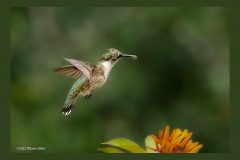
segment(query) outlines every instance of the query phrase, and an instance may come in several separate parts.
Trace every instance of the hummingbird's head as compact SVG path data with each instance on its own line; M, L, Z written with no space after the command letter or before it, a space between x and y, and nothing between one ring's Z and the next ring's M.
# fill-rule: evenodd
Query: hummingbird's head
M123 54L118 50L113 48L109 48L111 49L108 49L102 57L100 61L100 64L103 68L104 66L104 71L105 77L107 77L111 69L116 63L117 61L123 57L130 57L134 59L137 59L137 56L135 55L131 55Z
M101 57L101 61L108 61L112 63L113 64L114 64L120 59L123 57L130 57L134 59L137 59L137 56L136 55L132 55L122 54L119 50L112 48L111 48L107 50L106 51L102 58Z

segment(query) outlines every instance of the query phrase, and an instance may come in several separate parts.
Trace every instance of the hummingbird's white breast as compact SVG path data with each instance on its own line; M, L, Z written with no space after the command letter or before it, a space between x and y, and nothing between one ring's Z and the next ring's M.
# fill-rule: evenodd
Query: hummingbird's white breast
M103 63L102 61L102 65L104 68L104 76L107 77L113 65L112 65L110 61L104 61Z

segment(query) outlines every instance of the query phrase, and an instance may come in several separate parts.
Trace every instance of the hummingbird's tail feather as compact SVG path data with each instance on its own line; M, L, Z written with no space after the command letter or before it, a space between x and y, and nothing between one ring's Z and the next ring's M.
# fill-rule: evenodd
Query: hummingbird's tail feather
M75 99L72 99L66 103L65 104L62 109L61 112L64 116L65 114L65 116L70 114L73 107L74 107Z

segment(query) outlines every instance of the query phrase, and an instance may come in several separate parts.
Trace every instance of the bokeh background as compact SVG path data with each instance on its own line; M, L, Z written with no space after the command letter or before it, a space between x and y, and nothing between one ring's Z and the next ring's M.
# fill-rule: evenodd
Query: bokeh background
M200 8L150 7L146 8L130 7L104 7L60 8L46 7L42 8L11 8L11 152L37 152L35 151L18 151L15 147L45 147L41 152L52 153L57 152L69 153L98 152L97 148L104 147L101 143L116 138L122 137L130 139L144 147L144 140L147 135L157 134L159 129L164 129L166 125L170 125L171 129L176 128L187 129L193 132L193 140L199 142L205 146L199 152L229 152L229 60L228 9L216 7ZM53 72L54 68L68 64L62 57L77 59L95 64L107 49L114 47L124 53L137 55L139 60L125 59L120 60L112 70L106 84L101 88L95 91L92 97L88 100L79 99L69 117L61 115L60 111L70 88L75 80Z

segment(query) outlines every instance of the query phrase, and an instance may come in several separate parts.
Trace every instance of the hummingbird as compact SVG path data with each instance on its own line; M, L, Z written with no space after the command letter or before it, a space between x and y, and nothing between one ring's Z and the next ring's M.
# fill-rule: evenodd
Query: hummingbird
M85 99L89 99L92 95L92 91L104 85L112 68L118 61L120 59L124 57L130 57L137 60L137 56L135 55L122 54L119 50L113 48L109 48L111 49L106 50L99 62L95 65L85 62L73 59L65 58L63 58L71 64L72 65L68 65L64 66L54 69L54 71L64 75L67 76L77 79L71 88L66 99L63 107L61 111L62 114L66 116L70 114L78 97L82 97Z

